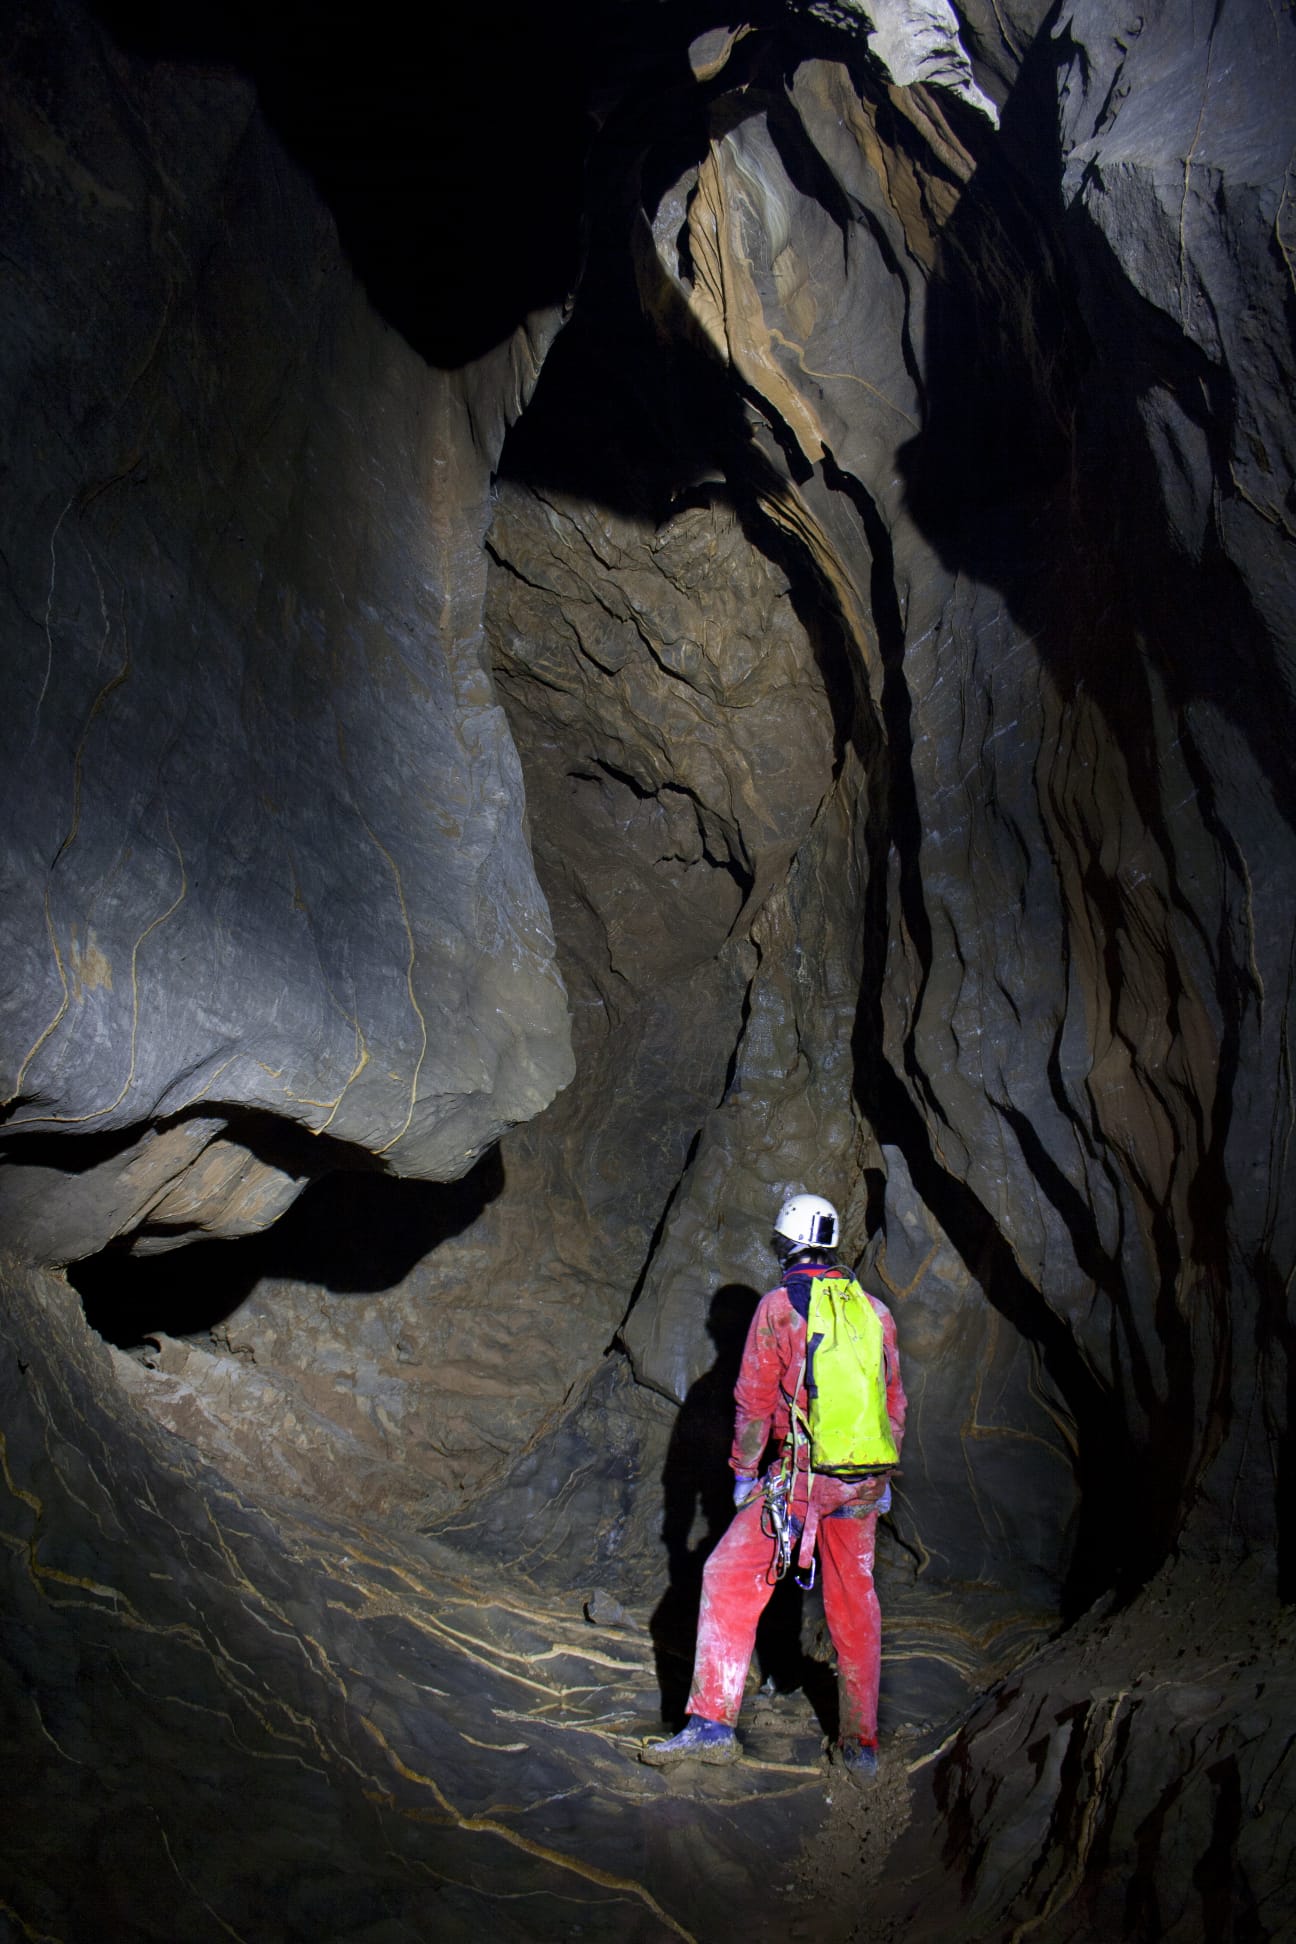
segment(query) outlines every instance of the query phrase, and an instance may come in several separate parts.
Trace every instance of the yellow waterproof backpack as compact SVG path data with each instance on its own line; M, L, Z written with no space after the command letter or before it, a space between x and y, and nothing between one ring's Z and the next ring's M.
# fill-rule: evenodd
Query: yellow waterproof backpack
M845 1275L816 1275L810 1284L806 1323L806 1358L804 1370L808 1409L802 1424L809 1440L812 1471L848 1480L884 1472L899 1462L886 1409L886 1374L882 1323L866 1294L854 1279Z

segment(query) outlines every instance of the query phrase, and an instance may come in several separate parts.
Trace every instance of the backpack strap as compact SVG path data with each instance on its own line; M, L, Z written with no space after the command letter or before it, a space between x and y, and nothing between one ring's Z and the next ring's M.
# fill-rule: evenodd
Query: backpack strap
M815 1585L816 1565L815 1552L819 1519L819 1508L814 1491L815 1475L807 1454L805 1469L807 1489L806 1512L798 1548L796 1582L803 1590L809 1591ZM802 1448L809 1454L810 1446L808 1419L797 1401L806 1378L807 1359L803 1357L789 1409L789 1420L793 1446L792 1477L797 1475Z

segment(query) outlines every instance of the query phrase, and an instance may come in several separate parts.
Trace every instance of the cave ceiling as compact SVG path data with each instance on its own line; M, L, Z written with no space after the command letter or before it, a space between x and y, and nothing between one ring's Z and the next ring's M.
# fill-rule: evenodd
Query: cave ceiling
M0 1918L19 1937L336 1939L774 1936L763 1857L781 1856L777 1914L836 1938L1271 1938L1290 1924L1293 1523L1293 766L1296 27L1289 7L903 0L714 10L636 4L444 19L14 1L0 29L4 659L0 1477L7 1742ZM682 1700L698 1566L726 1518L729 1391L782 1193L829 1194L870 1284L895 1310L911 1401L905 1464L879 1544L887 1761L871 1813L833 1798L819 1752L825 1644L813 1601L765 1651L743 1772L682 1787L635 1764L634 1745Z

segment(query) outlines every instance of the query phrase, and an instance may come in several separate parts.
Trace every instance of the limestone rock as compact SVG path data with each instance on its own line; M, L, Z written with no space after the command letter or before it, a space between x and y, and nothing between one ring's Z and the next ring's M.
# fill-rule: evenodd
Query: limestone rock
M483 375L432 373L369 310L307 181L270 136L247 86L217 74L129 64L71 4L10 14L4 68L6 310L0 324L10 488L6 501L5 917L10 969L0 1014L8 1136L138 1130L208 1103L273 1113L376 1155L400 1173L456 1177L508 1126L539 1111L571 1075L566 1009L547 910L529 862L517 757L481 658L482 539L494 449L533 377L546 324L491 353L488 411L473 403Z
M25 1159L31 1147L21 1146L0 1173L0 1217L8 1243L31 1260L51 1264L88 1257L110 1242L127 1240L137 1254L158 1253L203 1237L233 1238L266 1229L293 1202L310 1174L306 1156L274 1161L256 1154L241 1140L228 1137L227 1122L209 1115L190 1115L138 1137L99 1138L80 1170L70 1172L63 1163L67 1144L40 1142L41 1161Z
M947 88L998 124L997 108L976 83L968 56L962 42L958 16L947 0L843 0L843 12L864 14L872 24L867 30L870 51L880 60L894 83L901 88L920 83Z
M1008 1937L1023 1928L1068 1941L1127 1934L1207 1936L1216 1922L1250 1924L1261 1935L1280 1935L1291 1924L1285 1841L1273 1839L1288 1813L1270 1792L1285 1734L1291 1664L1291 1609L1276 1609L1261 1574L1226 1579L1183 1566L1164 1571L1132 1610L1094 1614L975 1708L931 1782L921 1777L911 1830L889 1859L889 1871L909 1881L892 1904L913 1939ZM933 1786L952 1824L990 1834L969 1871L962 1856L956 1887L917 1832L927 1825Z
M180 1936L223 1925L247 1938L300 1934L322 1925L339 1940L404 1928L467 1943L502 1920L516 1939L560 1940L576 1922L601 1944L625 1937L628 1919L647 1936L718 1933L737 1909L768 1906L767 1855L796 1842L823 1816L818 1727L807 1710L752 1751L765 1757L737 1787L695 1798L640 1770L635 1749L661 1726L657 1669L645 1631L591 1627L574 1589L561 1597L479 1563L475 1585L454 1550L403 1540L342 1515L244 1494L131 1405L65 1284L3 1267L6 1352L0 1363L0 1510L15 1542L0 1549L0 1639L8 1761L0 1769L0 1853L8 1925L48 1935ZM695 1882L699 1842L716 1870Z

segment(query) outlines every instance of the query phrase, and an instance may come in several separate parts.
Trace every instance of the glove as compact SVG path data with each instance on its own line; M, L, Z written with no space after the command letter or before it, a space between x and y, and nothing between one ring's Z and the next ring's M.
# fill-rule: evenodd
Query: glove
M734 1487L734 1504L736 1509L741 1509L755 1496L758 1480L756 1476L736 1475Z
M859 1495L859 1503L867 1512L874 1512L881 1516L891 1509L891 1485L889 1477L880 1476L863 1482Z

